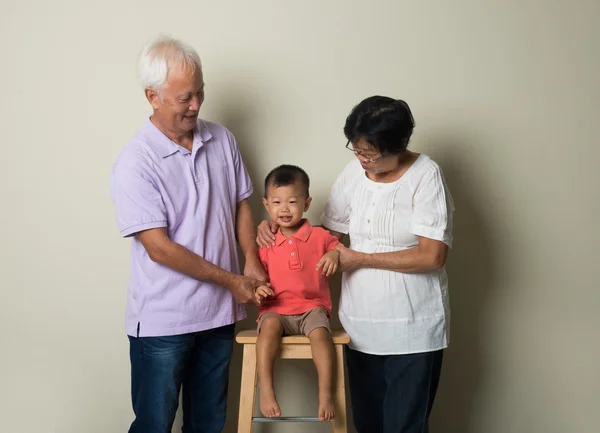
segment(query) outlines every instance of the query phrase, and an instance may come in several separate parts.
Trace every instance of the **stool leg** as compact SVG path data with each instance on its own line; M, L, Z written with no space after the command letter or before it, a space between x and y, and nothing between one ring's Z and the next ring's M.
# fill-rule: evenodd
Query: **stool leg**
M252 420L254 415L256 391L256 344L244 344L243 353L243 360L241 380L241 385L239 409L238 428L238 433L253 433L254 430Z
M336 364L335 385L334 395L335 403L335 418L331 425L331 429L332 433L347 433L346 395L345 390L344 363L344 352L342 344L336 344L335 347Z

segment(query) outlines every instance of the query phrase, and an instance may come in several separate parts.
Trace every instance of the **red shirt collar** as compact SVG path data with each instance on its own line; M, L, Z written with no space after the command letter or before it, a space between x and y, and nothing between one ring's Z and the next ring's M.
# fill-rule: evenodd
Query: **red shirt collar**
M303 223L299 230L291 236L306 243L312 231L312 226L307 219L303 219ZM279 246L288 239L281 232L280 228L275 235L275 242L277 246Z

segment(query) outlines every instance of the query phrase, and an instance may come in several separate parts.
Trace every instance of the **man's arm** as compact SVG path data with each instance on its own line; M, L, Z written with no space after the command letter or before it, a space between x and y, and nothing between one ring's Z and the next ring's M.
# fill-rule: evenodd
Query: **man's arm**
M245 258L245 262L244 275L254 278L264 282L269 279L260 261L258 254L257 244L255 240L257 235L254 222L248 200L244 199L237 204L236 221L236 237Z
M165 228L157 228L143 231L135 234L146 250L151 260L162 265L198 280L212 282L230 290L238 303L254 302L254 290L261 284L258 280L233 274L207 261L203 258L170 239Z
M418 237L419 241L419 245L409 249L401 251L385 253L362 253L340 246L336 247L340 252L340 266L342 271L349 271L361 268L371 268L395 271L406 273L421 273L428 272L439 269L445 265L448 251L448 246L442 242L424 237Z
M251 260L258 259L256 240L256 233L255 226L250 207L246 198L237 204L236 221L236 237L239 244L246 259L250 258Z

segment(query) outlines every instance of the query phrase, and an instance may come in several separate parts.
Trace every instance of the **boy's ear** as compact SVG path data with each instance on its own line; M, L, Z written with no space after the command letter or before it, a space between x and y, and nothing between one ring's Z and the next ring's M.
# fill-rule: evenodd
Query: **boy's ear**
M262 202L266 210L267 209L268 211L268 202L266 198L264 198L263 197Z
M309 208L312 201L312 197L308 197L306 200L304 210L304 212L308 211Z

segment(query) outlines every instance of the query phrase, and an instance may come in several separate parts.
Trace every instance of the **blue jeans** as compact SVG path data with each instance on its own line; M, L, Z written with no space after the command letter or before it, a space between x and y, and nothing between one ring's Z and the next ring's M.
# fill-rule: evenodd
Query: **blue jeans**
M405 355L372 355L346 348L346 358L354 423L358 433L427 433L429 416L433 404L439 381L443 355L443 350Z
M178 407L180 389L183 388L183 433L221 433L225 422L229 367L233 348L234 324L205 331L190 334L160 337L130 337L131 383L132 402L135 418L128 433L170 433Z

